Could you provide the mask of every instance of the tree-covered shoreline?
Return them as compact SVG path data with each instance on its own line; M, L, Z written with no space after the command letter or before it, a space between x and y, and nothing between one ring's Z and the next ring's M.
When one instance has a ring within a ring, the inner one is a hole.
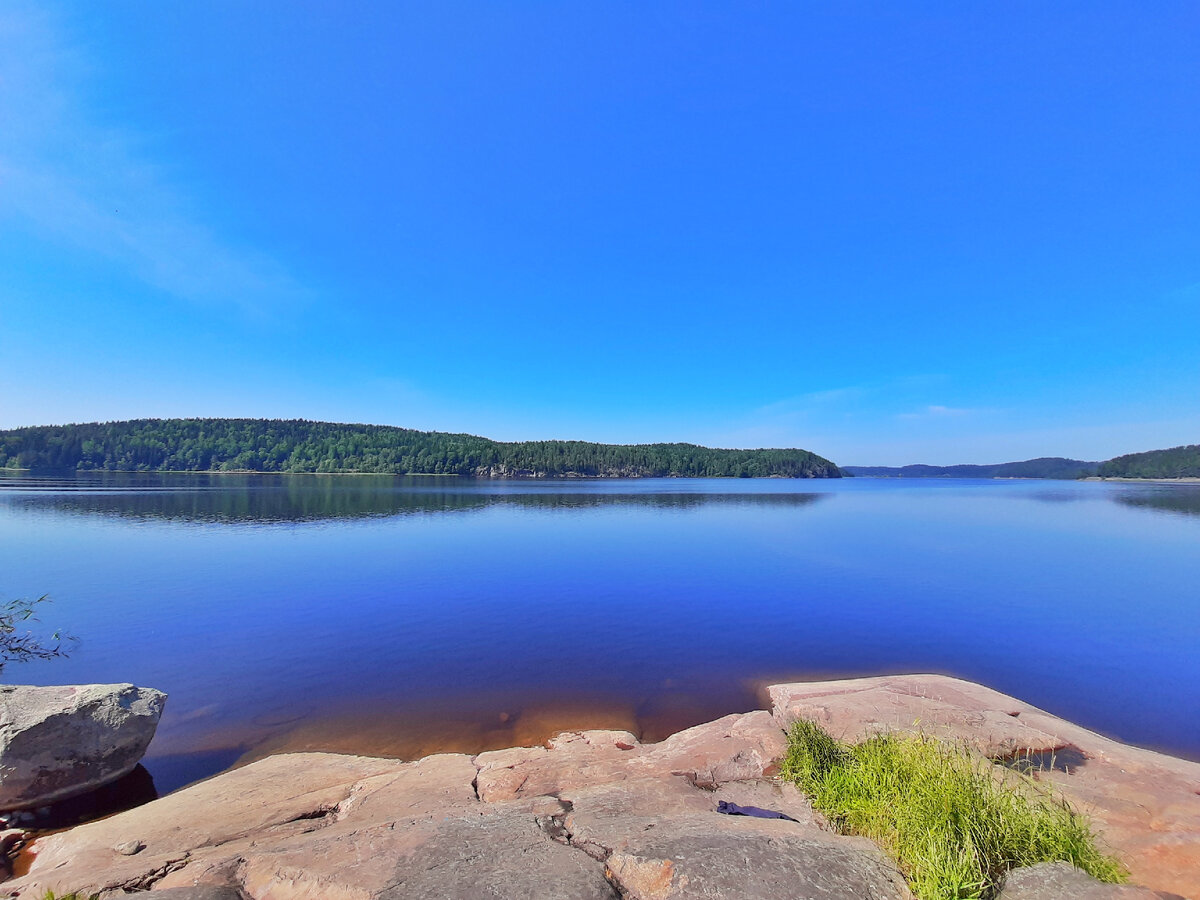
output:
M0 467L50 471L134 471L427 474L479 477L757 477L840 478L837 465L803 449L716 449L681 443L619 445L574 441L499 442L473 435L421 431L390 426L286 420L189 418L140 420L31 427L0 431Z
M1171 448L1123 455L1104 462L1099 468L1097 475L1103 478L1135 478L1160 479L1200 477L1200 445L1187 445Z
M948 466L914 465L899 467L865 466L842 466L844 474L855 476L909 478L1018 478L1071 480L1094 475L1101 463L1056 457L1042 457L1023 461L986 465L965 464Z

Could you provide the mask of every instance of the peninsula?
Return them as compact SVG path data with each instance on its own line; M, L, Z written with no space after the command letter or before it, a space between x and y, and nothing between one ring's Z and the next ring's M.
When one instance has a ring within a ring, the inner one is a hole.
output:
M0 468L58 471L70 470L304 473L366 473L514 478L531 477L748 477L840 478L840 469L829 460L803 449L714 449L686 443L619 445L565 440L501 442L473 435L423 431L383 425L343 424L295 420L204 418L174 418L30 427L0 432Z

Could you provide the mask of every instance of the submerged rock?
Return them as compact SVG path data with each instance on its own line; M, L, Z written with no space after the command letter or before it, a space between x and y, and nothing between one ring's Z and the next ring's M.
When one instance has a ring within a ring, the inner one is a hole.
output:
M0 686L0 809L15 810L43 806L91 791L130 773L138 764L153 737L167 697L163 692L130 684L38 687L34 686Z

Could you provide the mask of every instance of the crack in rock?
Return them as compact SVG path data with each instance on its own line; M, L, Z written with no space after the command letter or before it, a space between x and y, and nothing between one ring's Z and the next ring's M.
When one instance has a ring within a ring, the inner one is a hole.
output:
M151 890L154 885L168 875L185 867L190 862L191 854L186 851L182 857L168 860L160 866L135 878L109 886L105 890L120 889L132 894Z

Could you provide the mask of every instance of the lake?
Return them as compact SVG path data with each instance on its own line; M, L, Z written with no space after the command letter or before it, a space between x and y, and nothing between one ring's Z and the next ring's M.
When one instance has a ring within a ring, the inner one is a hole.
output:
M908 672L940 672L979 681L1118 739L1200 760L1200 486L1076 482L860 479L480 481L362 476L133 475L90 473L60 477L0 475L0 593L6 598L52 596L40 614L44 631L58 626L78 638L67 659L8 666L4 679L17 683L132 682L165 690L171 698L145 764L160 794L241 761L281 750L324 749L412 758L437 750L473 750L535 742L564 727L618 727L654 740L685 726L761 705L760 687L772 681Z

